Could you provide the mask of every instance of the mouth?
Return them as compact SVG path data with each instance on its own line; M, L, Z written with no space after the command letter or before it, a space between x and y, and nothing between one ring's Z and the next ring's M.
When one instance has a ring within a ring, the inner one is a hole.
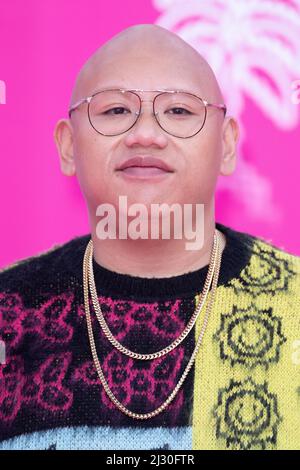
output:
M158 178L165 177L174 173L173 171L169 171L164 169L152 166L131 166L126 168L117 170L116 171L126 177L133 178L143 179L152 178Z
M174 173L173 169L164 159L158 158L152 155L140 155L142 154L133 156L122 163L116 168L116 172L121 175L125 178L133 180L136 179L141 179L143 180L150 179L153 181L157 180L158 181L169 176Z
M154 168L168 172L174 172L174 171L165 160L149 155L137 155L128 159L119 165L115 170L126 170L130 168L144 168L142 169Z

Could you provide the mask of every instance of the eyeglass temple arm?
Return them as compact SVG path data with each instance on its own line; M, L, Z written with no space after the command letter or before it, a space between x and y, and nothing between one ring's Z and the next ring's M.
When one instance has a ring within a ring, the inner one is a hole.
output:
M208 103L207 101L203 100L203 101L205 105L206 106L215 107L219 109L222 109L224 113L224 117L226 115L227 109L226 105L222 104L220 104Z
M69 117L70 117L71 113L78 107L82 104L86 102L89 103L92 98L92 96L88 97L87 97L80 100L75 103L70 107L68 113Z

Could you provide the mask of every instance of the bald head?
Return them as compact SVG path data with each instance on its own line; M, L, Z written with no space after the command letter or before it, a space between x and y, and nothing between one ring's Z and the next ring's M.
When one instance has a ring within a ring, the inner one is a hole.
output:
M160 26L152 24L139 24L127 28L116 35L95 51L82 67L76 79L71 98L70 106L78 100L91 94L101 86L123 86L128 79L130 88L144 88L146 83L155 88L187 88L187 85L181 86L187 79L191 81L190 89L193 81L195 85L192 91L197 91L205 100L223 103L223 96L213 71L204 58L191 46L175 34Z

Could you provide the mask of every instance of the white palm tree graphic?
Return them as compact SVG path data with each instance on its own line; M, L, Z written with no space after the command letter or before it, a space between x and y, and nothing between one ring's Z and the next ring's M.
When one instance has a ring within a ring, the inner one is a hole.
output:
M232 191L243 201L249 213L259 219L269 217L269 221L279 220L280 213L272 201L272 189L270 181L259 174L254 166L243 158L241 147L245 133L241 117L244 105L244 96L249 96L278 127L284 130L289 130L298 124L299 106L295 106L291 98L291 83L300 77L300 0L152 0L155 8L162 12L155 23L175 33L196 49L209 62L217 76L224 95L229 112L239 120L241 131L239 146L239 156L236 171L231 178L220 177L218 187Z

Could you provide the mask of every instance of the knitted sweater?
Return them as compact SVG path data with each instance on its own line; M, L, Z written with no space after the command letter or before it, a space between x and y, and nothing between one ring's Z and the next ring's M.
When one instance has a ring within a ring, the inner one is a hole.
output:
M226 235L227 243L224 249L215 301L203 339L194 364L174 399L164 411L152 418L141 420L127 416L115 406L106 393L97 374L90 350L84 306L82 275L82 260L90 235L77 237L44 253L18 262L0 272L0 337L7 356L0 367L0 449L103 449L107 450L166 449L187 450L210 449L300 449L300 259L261 239L216 223L216 227ZM92 260L98 297L104 317L114 336L130 350L145 353L158 352L176 339L184 328L198 303L209 266L178 276L160 279L136 277L111 271ZM91 305L92 322L98 358L109 386L119 401L130 410L139 413L147 413L159 407L175 388L192 354L202 325L204 309L190 333L174 350L159 358L148 360L133 359L114 348L104 335Z

